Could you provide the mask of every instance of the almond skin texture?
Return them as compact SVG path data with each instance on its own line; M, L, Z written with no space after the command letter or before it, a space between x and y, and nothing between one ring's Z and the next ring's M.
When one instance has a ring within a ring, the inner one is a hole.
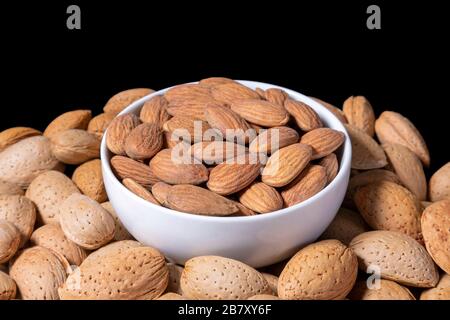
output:
M92 134L84 130L76 129L70 129L56 133L51 136L51 149L56 158L63 163L75 165L80 164L95 158L99 158L100 154L100 139L94 134Z
M110 202L105 202L101 204L101 206L108 211L113 218L115 223L115 231L113 240L116 241L129 240L133 240L134 238L133 237L127 230L120 220Z
M284 103L284 107L288 112L294 119L300 129L307 132L315 129L323 127L323 123L317 113L309 106L303 102L297 101L291 99L287 99Z
M296 130L289 127L274 127L263 131L250 143L249 150L251 152L257 153L260 152L269 154L274 152L281 148L288 146L295 143L299 141L299 136Z
M64 257L49 249L37 246L21 251L15 258L10 265L10 276L16 282L18 291L22 299L27 300L59 300L59 296L57 290L66 280L67 274L70 270L70 265Z
M145 164L129 158L121 156L114 156L111 160L111 165L113 169L117 176L122 180L126 178L131 178L140 184L147 188L160 181L149 166Z
M0 264L7 262L14 255L18 249L20 244L20 233L13 223L5 220L0 220Z
M343 107L343 112L349 124L363 131L368 135L372 137L374 136L375 116L373 109L369 101L365 97L361 96L351 96L344 102Z
M167 197L172 186L164 182L159 182L153 185L151 190L153 195L157 201L161 204L165 206L167 202Z
M119 155L125 155L126 153L125 149L126 143L126 139L133 129L137 127L140 123L139 119L136 115L132 114L125 114L117 117L111 122L106 133L106 144L109 150L113 153Z
M450 274L450 200L442 200L437 202L436 202L426 208L423 213L421 219L423 236L424 238L426 247L431 256L438 266L448 274Z
M419 287L433 287L437 284L439 277L437 270L432 259L424 247L411 237L398 232L379 230L381 231L370 231L359 235L351 241L350 247L358 257L360 271L366 272L367 268L372 265L379 266L382 278L394 281L408 286Z
M261 166L257 159L255 159L247 155L239 156L218 165L211 170L207 186L210 190L221 195L228 195L240 191L252 183L260 173L260 168Z
M29 137L40 135L42 134L41 132L35 129L27 127L13 127L0 132L0 152L3 150L7 147L14 144L19 141Z
M247 265L232 259L216 256L201 256L190 259L186 263L181 278L181 287L184 295L190 298L196 299L221 300L241 300L246 299L257 294L270 294L270 288L266 280L258 271Z
M372 169L381 168L387 165L387 161L386 156L381 146L372 138L361 130L351 125L345 125L346 128L351 140L352 148L352 168L355 169L365 170Z
M64 234L61 228L58 224L47 224L35 230L32 235L30 241L33 246L39 246L47 248L52 250L64 256L70 265L80 265L87 255L86 251L67 238Z
M76 168L72 176L72 179L76 186L80 189L82 193L88 196L94 200L98 202L103 202L107 201L107 197L106 190L104 185L102 173L101 162L99 159L94 159L83 164Z
M383 181L389 181L401 185L401 181L397 175L391 171L383 169L376 169L374 170L366 171L358 174L354 176L350 179L347 194L349 198L353 198L354 194L358 188L366 185L372 183Z
M338 212L335 217L331 223L321 236L320 239L335 239L341 241L344 245L349 245L349 244L353 238L362 233L366 232L370 230L364 220L359 213L345 208L340 208Z
M420 300L450 300L450 275L443 273L438 283L435 288L428 289L423 291L420 296Z
M84 195L78 194L72 194L60 205L60 214L59 219L61 227L66 237L81 247L89 250L96 249L104 245L114 238L115 230L115 225L113 217L99 204L95 201Z
M334 115L341 123L345 124L349 123L348 122L342 110L333 105L318 98L314 97L309 97L311 98L323 106L327 109L332 113L334 114Z
M429 167L430 161L430 155L424 139L416 128L409 120L398 113L390 111L384 111L376 121L375 126L375 130L379 141L383 144L388 143L401 144L408 148L416 154L425 166Z
M214 99L227 105L231 105L234 101L244 99L260 99L259 94L255 91L247 87L236 82L230 82L232 83L227 83L215 86L211 88L211 93Z
M446 199L450 199L450 162L446 164L433 174L429 182L429 197L432 202Z
M19 247L23 247L26 243L30 237L34 227L36 219L36 210L35 206L32 201L24 196L18 195L0 195L0 219L8 221L14 225L20 233L21 238Z
M276 88L270 88L264 91L264 98L268 101L275 104L282 106L284 105L286 99L288 99L288 94L284 91L280 89Z
M403 185L411 191L420 200L426 200L427 194L427 182L421 161L411 150L402 145L396 144L384 144L383 148L387 156L390 165L394 170Z
M0 195L24 195L24 190L17 185L16 184L3 181L0 181Z
M325 240L307 246L294 255L283 270L279 278L278 287L278 291L279 297L283 299L306 300L324 300L328 299L339 300L344 299L351 290L356 279L358 268L358 263L355 254L348 248L340 242L336 240Z
M190 163L184 163L184 160L176 155L176 152L172 153L172 149L164 149L154 156L150 162L149 166L156 177L160 180L170 184L191 184L198 185L208 180L208 169L200 163L194 163L194 159L189 159Z
M228 159L238 156L243 155L249 151L245 146L238 144L230 142L224 141L202 141L204 142L199 142L191 146L189 152L192 156L200 161L202 161L209 165L212 164L218 164L223 162Z
M152 157L162 148L163 144L163 139L162 132L158 125L145 123L141 124L132 130L128 136L125 141L125 151L128 156L133 159L137 160L141 160L148 159Z
M283 200L281 196L276 189L261 182L255 182L241 192L239 196L239 201L245 206L256 212L261 213L265 213L275 211L282 209L283 205Z
M183 293L181 289L181 276L184 269L182 266L177 265L173 263L167 263L167 265L169 272L169 281L168 285L166 289L166 292L179 294L179 295L183 295Z
M260 295L255 295L247 299L248 300L279 300L281 299L277 297L269 294L258 294Z
M230 200L204 188L191 185L176 185L170 188L165 204L168 207L174 210L200 215L219 216L226 216L237 212L238 210L235 204Z
M343 133L329 128L319 128L308 132L301 137L300 143L307 144L311 146L313 151L312 160L321 158L333 152L337 149L343 144L345 137Z
M98 261L98 263L82 263L78 270L71 274L59 291L62 300L127 300L140 299L149 300L157 298L164 293L168 283L169 274L164 257L159 251L150 247L139 246L114 254L108 254ZM126 281L118 281L118 279L126 279Z
M349 293L348 298L352 300L415 300L414 296L411 293L406 287L400 285L393 281L388 280L380 279L379 288L374 288L368 289L366 281L357 281L351 292Z
M163 124L163 131L170 132L177 137L182 139L189 144L201 141L205 132L210 128L207 122L195 118L189 117L175 116Z
M0 153L0 180L18 185L23 188L26 188L34 178L43 172L50 170L62 170L62 165L61 164L52 153L49 139L42 136L36 136L24 139L6 149Z
M50 138L53 134L70 129L80 129L84 130L88 128L87 127L92 116L92 112L89 110L73 110L75 111L70 111L63 114L54 119L47 127L44 132L43 135Z
M417 240L421 240L420 219L421 207L420 203L417 199L410 191L403 187L394 183L387 181L382 181L363 186L356 191L353 199L359 211L364 219L373 229L380 230L387 230L400 232L410 236Z
M59 219L59 212L62 202L74 193L80 193L80 192L76 185L65 175L57 171L48 171L41 174L33 180L26 192L26 197L33 201L38 210L38 221L43 224L54 223L58 223Z
M104 133L116 115L112 113L102 113L92 118L89 123L87 129L87 131L96 135L101 139Z
M1 271L0 272L0 300L12 300L15 298L16 294L16 285L14 281L10 277L10 276L5 273Z
M285 109L281 106L274 104L270 102L258 99L250 99L246 100L237 100L231 104L231 109L238 114L243 118L248 121L255 124L268 127L282 126L286 124L289 120L289 115Z
M333 181L337 174L339 169L339 165L336 154L332 153L322 158L318 163L319 165L325 168L327 177L327 184L331 183Z
M170 115L167 112L168 102L162 95L157 95L152 98L144 103L140 112L140 120L145 123L153 124L162 129L163 124L170 119Z
M268 283L273 295L276 296L278 296L278 283L279 279L277 276L267 273L263 273L265 272L261 273Z
M133 89L129 89L118 93L111 97L103 108L103 111L106 113L118 114L129 105L133 102L141 98L154 92L154 90L146 88L137 88Z
M131 178L127 178L122 181L122 182L125 187L132 192L138 196L156 205L159 205L159 202L155 199L150 191L132 179Z
M235 81L231 79L223 77L210 77L200 80L199 83L200 85L211 88L212 87L223 84L230 83L235 83Z
M281 194L284 200L284 203L288 206L292 206L305 200L313 196L322 190L326 186L327 180L326 171L323 167L316 165L310 165L303 170L290 184L285 187Z
M250 134L246 132L252 127L242 117L233 111L229 108L224 106L212 105L208 105L205 110L205 117L210 126L220 131L224 139L228 140L232 142L234 137L229 137L226 130L240 130L236 132L237 143L241 144L248 143L251 139Z
M310 162L312 155L312 149L309 145L297 143L280 149L272 154L268 160L266 165L262 173L262 181L266 184L275 187L281 187L287 185L297 177L308 164Z
M121 240L114 242L110 243L94 251L83 261L83 265L86 266L89 264L98 264L99 261L109 256L113 256L124 252L132 248L143 247L142 243L132 240L126 240L120 241Z

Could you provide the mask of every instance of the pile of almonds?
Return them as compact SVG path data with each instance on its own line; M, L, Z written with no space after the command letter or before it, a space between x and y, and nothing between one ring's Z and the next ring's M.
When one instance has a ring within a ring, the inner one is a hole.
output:
M228 121L262 129L280 125L289 142L276 151L310 148L319 160L312 156L298 173L284 172L283 179L295 181L306 172L324 172L328 183L337 172L337 160L333 152L342 142L326 154L301 140L313 131L330 129L306 127L299 119L304 115L289 110L289 98L278 90L256 91L242 88L229 79L212 78L201 81L197 88L208 88L209 95L183 102L168 93L148 101L138 117L128 116L116 118L117 114L132 102L152 92L148 89L132 89L113 96L104 107L105 112L92 118L90 110L77 110L65 113L51 122L43 132L31 128L15 127L0 132L0 299L155 299L166 300L221 299L273 300L280 299L405 299L450 299L450 162L445 165L426 180L423 168L429 165L430 157L424 140L412 123L398 113L385 111L376 119L370 103L363 97L351 97L345 101L342 110L319 100L345 124L353 145L352 174L346 198L334 220L318 241L303 248L287 261L257 270L236 260L217 256L201 256L190 259L182 266L171 263L157 249L139 244L124 228L109 202L104 188L99 157L99 142L106 128L125 124L122 130L116 130L115 150L112 164L125 186L143 198L182 211L211 215L210 211L192 201L188 211L182 195L188 196L194 187L205 200L213 199L230 215L249 215L274 211L272 197L290 205L279 186L259 175L248 170L239 173L249 184L235 192L236 184L226 181L239 178L234 172L212 174L225 162L205 171L208 158L187 173L176 176L162 169L173 169L167 149L174 147L167 135L174 133L170 125L178 126L177 119L195 116L213 128L230 128L207 118L211 95L218 103L212 110L234 115ZM231 86L254 96L250 98L285 108L288 122L282 117L265 117L272 123L248 121L249 117L257 117L247 103L239 113L234 106L236 90L223 90ZM309 195L302 194L305 186L312 187L318 182L310 179L293 193L292 203L297 203ZM192 146L217 142L197 140L185 149L195 158L203 153ZM247 156L260 145L254 146L245 136L243 145L243 154ZM258 202L241 190L249 190L261 196ZM63 172L73 172L71 179ZM207 181L206 188L198 187ZM286 161L294 161L289 154ZM216 87L223 88L218 95ZM159 158L156 166L151 163Z
M308 105L290 98L284 91L276 88L253 90L231 79L219 78L202 79L198 84L186 84L173 87L161 95L156 95L144 104L138 115L126 114L116 117L111 123L106 133L107 148L114 154L110 162L116 175L128 189L152 203L188 213L212 216L228 216L251 215L270 212L294 205L307 199L320 191L336 177L339 165L335 152L344 141L344 133L325 127L318 114Z

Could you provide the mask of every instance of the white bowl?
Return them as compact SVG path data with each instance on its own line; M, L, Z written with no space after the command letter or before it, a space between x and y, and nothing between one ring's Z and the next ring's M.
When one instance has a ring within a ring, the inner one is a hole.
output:
M305 102L317 112L326 126L344 132L346 140L338 152L340 167L336 178L323 190L309 199L294 206L270 213L253 216L235 217L210 217L179 212L150 203L134 194L121 184L111 170L110 161L112 154L108 151L104 137L101 144L101 156L103 175L107 193L110 201L120 219L129 232L140 242L158 249L165 254L168 259L179 264L183 264L192 257L204 255L217 255L236 259L255 267L261 267L278 262L292 255L302 247L316 240L332 221L343 200L349 180L351 157L351 143L343 125L330 111L309 97L288 89L269 84L250 81L238 81L248 87L265 89L275 87L283 89L294 99ZM121 114L130 113L137 114L144 103L155 95L164 93L168 89L164 89L146 96L127 107Z

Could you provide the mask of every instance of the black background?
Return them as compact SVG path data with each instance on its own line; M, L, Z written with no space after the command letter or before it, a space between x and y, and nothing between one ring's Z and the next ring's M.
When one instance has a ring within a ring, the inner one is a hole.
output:
M432 172L448 161L448 101L447 97L449 68L448 27L443 1L415 3L408 1L317 1L304 3L299 1L187 1L181 2L131 1L74 1L19 2L1 6L2 90L0 130L14 126L31 126L43 130L48 122L63 112L75 108L89 108L98 114L109 97L121 90L136 87L148 87L157 89L210 76L222 76L273 83L321 98L338 106L350 95L365 95L371 102L377 114L388 109L400 112L412 120L426 139L431 152ZM78 4L81 8L82 30L68 30L66 26L66 9L69 4ZM369 4L378 4L381 8L382 30L368 30L366 26L366 9Z

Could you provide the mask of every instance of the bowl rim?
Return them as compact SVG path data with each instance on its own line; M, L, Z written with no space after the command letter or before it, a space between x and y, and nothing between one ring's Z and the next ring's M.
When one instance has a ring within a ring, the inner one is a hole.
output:
M187 213L156 205L138 196L123 185L113 172L110 163L107 159L110 152L107 148L106 143L106 130L101 141L100 152L100 156L103 172L113 178L109 180L117 184L125 194L144 206L150 210L160 210L175 217L192 221L230 223L237 222L255 222L258 220L263 220L272 219L293 213L304 207L316 201L326 193L331 191L333 186L337 184L339 180L346 179L344 171L345 168L351 169L352 148L349 135L345 127L335 115L320 103L310 97L290 89L268 83L246 80L234 80L237 82L249 87L268 87L281 89L296 99L306 103L314 109L320 109L325 115L327 121L333 120L335 129L344 133L345 137L341 159L338 172L335 178L323 189L311 197L295 205L275 211L262 214L258 214L250 216L238 216L230 217L199 215ZM143 104L154 96L162 94L171 88L182 84L180 84L155 91L135 101L122 110L117 116L129 113ZM195 84L199 81L184 83L185 84ZM105 185L108 183L103 176Z

